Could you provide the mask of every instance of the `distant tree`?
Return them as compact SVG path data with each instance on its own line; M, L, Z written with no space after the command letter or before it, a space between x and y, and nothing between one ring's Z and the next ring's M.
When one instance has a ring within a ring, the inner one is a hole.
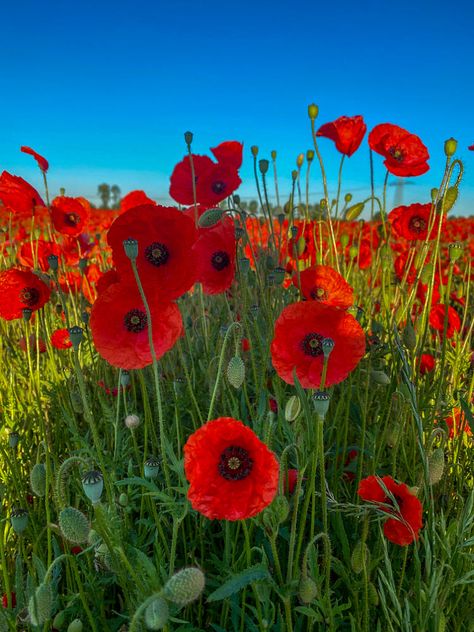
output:
M101 200L102 204L102 208L108 209L109 207L110 195L111 194L110 187L108 184L104 183L98 186L98 194Z
M115 209L119 208L121 196L121 191L118 185L113 185L110 190L112 198L112 208Z

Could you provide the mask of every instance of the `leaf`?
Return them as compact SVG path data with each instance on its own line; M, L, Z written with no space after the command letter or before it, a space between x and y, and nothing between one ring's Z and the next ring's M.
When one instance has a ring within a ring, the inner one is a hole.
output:
M218 601L226 598L236 593L246 586L255 581L270 578L267 567L260 564L249 568L233 576L217 589L210 594L207 599L208 602Z
M154 492L158 492L156 485L152 482L142 478L138 477L133 477L127 478L115 482L115 485L119 487L129 485L133 486L135 485L145 487L150 490Z

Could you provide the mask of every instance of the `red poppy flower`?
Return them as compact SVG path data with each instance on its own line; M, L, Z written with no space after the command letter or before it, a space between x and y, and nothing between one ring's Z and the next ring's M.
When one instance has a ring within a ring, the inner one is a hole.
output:
M223 417L208 422L191 435L184 446L184 461L185 473L190 485L187 495L193 508L210 519L231 520L242 520L256 515L272 502L277 492L279 473L279 465L275 456L250 428L246 426L240 421L227 417Z
M8 608L8 597L7 593L3 593L2 598L2 602L3 608ZM16 603L16 595L15 591L10 593L11 599L11 607L15 609Z
M329 266L319 265L315 265L297 274L293 274L293 283L297 288L301 283L301 292L306 300L314 300L329 305L346 309L353 304L353 289L338 272Z
M453 415L445 419L445 421L449 429L449 438L452 439L458 437L462 432L467 436L472 436L472 432L468 422L464 413L460 408L455 408L453 411Z
M191 163L188 155L181 162L177 163L170 178L170 188L169 192L171 197L177 202L181 204L188 205L194 204ZM192 154L195 179L195 183L208 170L213 168L215 164L209 156L204 156Z
M63 234L71 236L76 236L83 232L89 213L84 203L79 199L63 196L59 196L52 201L51 208L51 216L55 230Z
M48 171L49 165L48 161L46 159L31 148L26 146L21 146L20 151L26 154L32 155L37 162L40 169L45 173Z
M35 311L39 309L49 300L50 294L50 288L35 274L29 270L24 270L17 268L12 268L0 273L0 317L9 320L20 318L24 315L22 310L26 308Z
M389 507L380 506L381 511L396 517L387 519L384 525L384 533L388 540L402 546L408 545L419 538L419 530L423 527L422 516L422 505L418 498L410 491L405 483L396 483L392 477L388 476L381 478L374 476L370 476L360 481L358 493L363 500L375 503L379 505L389 505ZM398 508L394 504L393 500L385 491L384 486L396 501Z
M350 157L359 147L366 132L367 128L362 116L358 115L352 117L342 116L332 122L322 125L317 132L317 136L328 138L334 141L336 145L336 149L341 153Z
M58 329L51 333L51 338L50 338L52 346L58 349L67 349L72 347L72 343L70 339L69 332L67 328Z
M292 495L295 491L298 480L298 474L299 474L297 469L288 469L287 474L286 481L285 479L283 483L284 493L287 494Z
M193 221L175 208L150 205L144 205L130 209L118 217L111 226L107 236L108 243L112 247L114 262L120 277L124 279L134 279L130 261L124 251L123 241L130 237L138 240L138 257L136 262L141 281L147 294L152 293L163 299L170 300L176 299L188 290L194 284L196 272L196 261L193 247L196 240L196 231Z
M241 167L242 161L243 144L236 141L226 141L221 143L217 146L211 149L211 151L219 163L225 164L233 169L237 170Z
M90 318L90 326L95 346L100 355L112 365L124 369L139 369L151 364L152 358L149 344L147 315L137 287L134 283L119 282L112 285L99 296L92 307ZM183 325L179 309L175 303L161 301L156 293L151 293L147 298L151 312L153 340L157 359L171 349L182 332Z
M284 309L275 323L275 335L271 345L272 362L279 376L287 383L294 384L293 370L296 374L303 388L320 388L324 357L321 343L325 337L332 339L335 344L329 357L326 379L326 387L343 381L356 366L365 354L365 335L357 320L351 315L341 309L314 301L291 304Z
M235 259L236 243L234 225L232 220L219 222L215 227L207 230L200 231L200 235L194 247L196 258L196 280L202 284L204 293L209 294L222 293L231 286L235 273Z
M474 144L470 146L468 146L468 150L473 151L474 151Z
M15 176L3 171L0 177L0 200L9 212L22 216L30 216L37 206L45 207L45 205L39 193L21 177Z
M419 365L419 371L421 375L425 375L425 374L433 371L435 367L435 359L433 355L427 353L421 354Z
M437 304L431 308L429 316L429 323L431 327L442 334L444 331L444 325L446 306L443 304ZM459 332L461 328L461 321L459 315L453 307L447 305L448 315L447 330L446 335L448 339L452 338L455 332Z
M131 208L147 204L151 204L156 205L156 202L147 196L143 190L135 190L130 192L121 199L120 204L120 210L122 213Z
M400 206L393 209L388 215L388 219L397 235L409 240L423 240L427 239L431 240L435 239L438 233L440 222L442 223L442 228L444 228L446 223L446 217L440 214L436 214L434 208L430 203L426 204L420 204L416 203L408 206ZM428 236L428 233L432 212L435 212L435 220Z
M394 175L406 177L409 176L417 176L427 172L429 169L427 162L429 155L427 149L418 136L412 134L401 127L388 123L378 125L370 132L368 140L370 148L377 153L381 154L385 159L384 164L388 171Z
M22 265L33 268L38 268L45 272L49 270L48 256L53 255L60 256L61 250L59 246L54 242L45 240L41 238L33 241L25 241L22 245L19 251L18 256L19 261Z
M120 278L116 270L115 269L111 269L106 272L97 280L96 285L96 290L98 295L102 294L109 287L114 284L119 282Z

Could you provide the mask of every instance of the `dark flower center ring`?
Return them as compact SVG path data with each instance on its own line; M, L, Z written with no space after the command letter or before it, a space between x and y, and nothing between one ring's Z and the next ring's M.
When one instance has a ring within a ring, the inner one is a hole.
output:
M400 149L396 147L393 147L389 149L389 153L392 157L393 158L399 162L402 162L404 157L403 153Z
M423 232L426 228L427 224L425 219L421 217L417 216L415 216L411 218L409 222L409 226L410 230L414 232L419 233Z
M73 227L80 223L81 219L79 215L75 213L70 213L65 215L64 220L65 224L69 226Z
M39 290L33 287L26 287L21 290L20 295L20 301L24 304L29 307L33 307L38 301L40 297L40 293Z
M214 181L211 186L212 191L216 194L221 194L226 188L226 183L222 181Z
M162 243L158 242L154 242L145 249L145 257L148 262L156 266L160 266L164 264L168 261L169 257L169 251L167 247Z
M141 310L137 309L131 309L124 317L124 325L126 329L130 332L134 333L138 333L142 331L146 328L147 324L147 317L145 312Z
M313 357L317 357L323 355L322 342L324 337L317 333L308 333L305 337L301 342L301 348L305 354Z
M247 477L250 473L253 467L253 461L245 449L237 446L228 446L222 453L218 465L219 473L227 480L241 480Z
M229 256L225 251L218 251L213 253L211 260L211 264L216 270L220 271L229 266L230 261Z
M327 291L324 288L320 287L314 287L311 291L310 295L313 300L317 300L322 301L327 299L328 295Z

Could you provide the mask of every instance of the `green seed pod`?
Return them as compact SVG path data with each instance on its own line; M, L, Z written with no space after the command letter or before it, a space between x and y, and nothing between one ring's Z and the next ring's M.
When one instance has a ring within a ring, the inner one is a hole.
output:
M32 625L35 626L42 626L51 618L53 606L53 593L50 584L41 584L36 590L34 595L30 598L28 606L28 611Z
M138 240L132 238L128 238L123 241L123 245L126 256L131 260L135 260L138 256Z
M297 396L293 394L288 400L285 406L285 420L289 422L295 421L301 411L301 406L302 408L301 402Z
M31 488L34 494L39 497L43 497L46 492L46 466L42 463L37 463L32 469L30 475L30 482Z
M308 106L308 115L311 120L313 120L317 118L319 111L319 107L315 104L313 103Z
M20 437L18 432L13 431L9 433L8 441L9 445L9 447L13 449L16 448L19 442Z
M311 603L317 597L318 593L318 589L316 584L312 578L306 577L302 577L299 584L298 593L299 600L303 603Z
M352 259L356 258L358 254L358 246L354 245L352 245L349 249L349 257Z
M259 163L259 169L261 174L264 175L267 173L269 166L269 161L266 159L260 159L258 165Z
M455 154L457 147L457 140L451 137L451 138L445 141L444 146L444 151L446 156L449 157L453 156Z
M75 350L76 349L77 350L83 338L83 329L76 325L68 329L70 340Z
M433 270L433 265L429 263L426 263L421 272L421 280L424 284L428 284L430 282Z
M429 478L430 484L433 485L439 482L443 475L445 464L445 459L444 452L443 448L439 447L433 451L428 460Z
M256 157L258 154L259 149L258 146L253 145L250 149L253 156Z
M358 574L362 572L364 567L364 561L366 569L368 567L370 559L370 553L368 548L366 544L360 540L356 544L351 556L351 566L353 571Z
M416 341L417 343L416 334L411 319L408 319L407 323L403 331L402 338L405 345L411 352L416 348Z
M69 625L67 629L67 632L82 632L83 630L83 625L82 621L78 618L75 618Z
M144 466L144 476L147 478L154 479L158 477L160 466L160 461L157 457L151 456L145 461Z
M147 606L144 618L147 629L154 631L161 630L167 623L169 616L169 610L167 602L161 597L157 595L155 599Z
M212 208L205 211L200 217L198 221L198 226L204 228L211 227L217 224L222 218L225 212L225 209L216 208Z
M323 391L316 391L311 398L313 403L314 409L317 415L325 419L329 406L330 400L330 393Z
M243 361L240 356L237 355L232 357L228 364L226 372L227 378L229 382L235 389L239 389L242 385L245 379L245 366Z
M275 161L277 156L277 152L276 150L272 150L271 153L271 157L273 161Z
M188 567L179 571L169 579L164 588L164 594L169 600L181 606L185 606L198 598L204 589L205 583L205 577L201 570L195 567Z
M28 524L28 513L25 509L17 508L12 510L10 519L12 527L15 533L19 535L23 533L26 528Z
M349 242L350 237L349 236L347 233L342 233L340 237L340 241L342 248L346 248Z
M463 249L463 244L459 242L453 242L455 243L450 243L448 247L449 251L449 255L450 261L456 261L463 255L464 247Z
M285 277L286 271L284 268L280 267L276 267L273 271L273 273L275 278L275 282L278 286L279 285L283 282Z
M64 627L66 619L66 614L64 610L59 612L55 615L55 616L53 620L52 627L58 630L60 630Z
M352 196L353 197L351 193L347 193L346 195L345 193L344 200L347 204L348 203L352 200Z
M186 145L189 146L192 144L193 140L193 134L191 131L187 131L184 133L184 137Z
M364 203L357 203L347 208L344 215L344 219L347 221L354 221L360 216L364 209L365 205Z
M92 503L98 503L102 494L104 485L103 476L101 472L96 470L93 470L86 473L82 476L82 483L83 489L86 495Z
M377 590L375 586L372 582L369 582L367 587L368 589L368 593L369 603L374 606L377 606L379 603L379 596Z
M86 516L78 509L71 507L67 507L61 511L58 521L63 537L69 542L76 544L81 544L87 542L90 530L89 522Z

